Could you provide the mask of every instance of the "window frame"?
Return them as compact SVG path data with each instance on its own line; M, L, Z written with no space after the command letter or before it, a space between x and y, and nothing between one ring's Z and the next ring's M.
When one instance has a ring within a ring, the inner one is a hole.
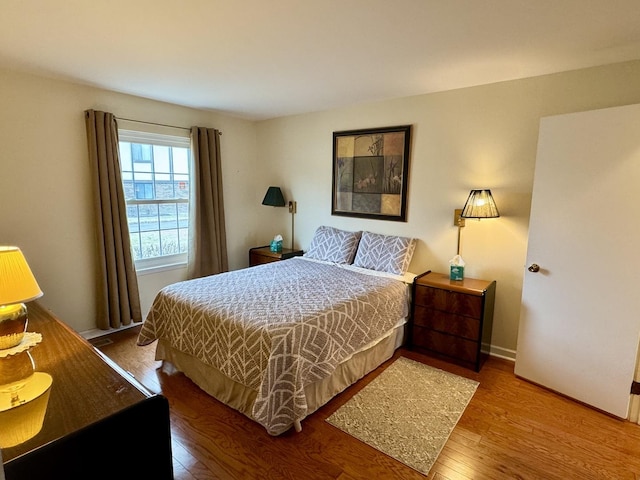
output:
M147 204L154 204L159 206L163 204L188 204L191 211L190 204L192 197L191 189L193 185L192 178L193 162L190 133L186 132L184 136L180 135L163 134L127 128L118 128L118 142L124 142L157 146L187 148L189 152L188 172L189 198L161 199L142 199L136 198L125 200L125 206ZM187 243L187 251L183 253L173 254L135 260L136 271L143 274L185 267L188 261L188 252L189 246ZM189 216L188 233L193 226ZM155 178L148 182L155 185ZM121 174L123 174L123 165L121 164ZM123 175L123 185L125 180Z

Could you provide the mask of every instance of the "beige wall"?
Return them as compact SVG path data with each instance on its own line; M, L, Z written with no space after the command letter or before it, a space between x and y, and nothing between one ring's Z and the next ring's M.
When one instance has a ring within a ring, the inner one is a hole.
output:
M481 221L468 220L462 232L461 254L467 263L465 274L471 277L498 280L492 344L494 353L511 357L515 354L535 161L539 120L543 116L640 102L640 62L630 63L382 102L343 109L265 121L258 124L258 142L264 177L261 193L269 183L278 184L299 203L296 221L296 244L306 249L317 226L323 224L354 230L363 229L383 233L413 236L420 240L411 267L416 274L427 269L448 272L448 260L456 254L457 230L453 225L453 210L463 206L471 188L491 188L501 214L501 218ZM413 134L408 197L408 221L404 223L331 216L332 152L332 131L398 125L413 124ZM266 238L278 232L290 237L289 214L281 212L277 229L264 220L260 226Z
M498 280L493 345L495 353L513 357L516 344L539 119L543 116L640 102L640 61L618 65L407 98L254 123L215 112L195 110L60 81L0 70L0 226L0 244L18 244L24 251L45 294L40 301L79 332L94 328L93 257L93 224L83 111L92 108L110 111L121 117L185 126L196 124L222 129L223 175L230 263L232 269L247 266L249 247L265 244L278 232L290 241L291 218L285 209L259 205L268 185L281 185L286 197L298 201L296 220L296 247L307 248L316 227L325 224L347 229L416 236L420 241L410 270L417 272L424 270L447 271L449 259L455 254L457 229L453 226L453 209L461 208L471 188L491 187L502 215L498 220L468 221L462 232L462 254L467 263L467 276ZM413 124L407 223L331 217L332 131L403 124ZM141 277L143 308L147 308L158 288L182 276L182 271Z
M222 130L223 175L225 202L229 207L227 218L230 264L233 269L246 265L247 249L256 242L251 226L257 213L253 200L246 192L250 190L255 156L255 124L222 114L181 107L65 82L0 70L0 244L15 244L21 247L44 293L40 302L79 332L95 328L94 259L94 232L91 202L90 179L83 111L90 108L110 111L120 117L188 127L194 125L213 127ZM176 271L140 277L141 295L145 311L158 289L185 272Z

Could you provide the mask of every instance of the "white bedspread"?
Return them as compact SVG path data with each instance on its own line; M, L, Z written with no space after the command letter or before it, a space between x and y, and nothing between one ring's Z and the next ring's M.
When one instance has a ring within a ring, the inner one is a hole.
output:
M409 307L409 288L402 281L358 272L325 263L312 262L299 257L175 284L162 289L155 299L138 338L138 345L146 345L160 338L166 339L174 347L216 368L230 378L258 392L251 416L273 435L281 434L307 415L304 387L331 374L339 363L395 326L399 319L407 316Z

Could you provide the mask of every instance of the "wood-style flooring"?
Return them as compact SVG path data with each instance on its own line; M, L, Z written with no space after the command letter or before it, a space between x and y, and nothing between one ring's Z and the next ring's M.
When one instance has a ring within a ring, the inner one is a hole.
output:
M154 357L155 344L143 348L135 345L139 327L109 335L113 343L98 348L151 390L165 395L170 402L174 474L176 480L233 479L284 479L311 480L315 479L364 480L379 479L488 480L503 479L586 480L591 479L640 480L640 425L617 419L515 377L512 362L490 358L478 373L402 349L396 353L481 382L477 391L427 477L396 461L328 424L325 419L386 367L388 362L342 393L305 420L301 433L291 431L278 437L269 436L261 426L205 394L181 373L166 374Z

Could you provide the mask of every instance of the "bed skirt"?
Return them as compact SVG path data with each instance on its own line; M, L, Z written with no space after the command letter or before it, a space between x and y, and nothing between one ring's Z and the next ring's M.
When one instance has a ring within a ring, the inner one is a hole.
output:
M308 409L307 417L338 394L392 357L396 349L404 343L406 323L402 323L384 336L353 355L337 367L331 376L304 387ZM162 370L168 373L182 372L204 391L218 400L235 409L252 419L252 410L257 392L229 378L213 367L203 363L195 357L175 349L166 340L158 339L155 356L156 360L163 361ZM302 418L296 420L294 426L299 432Z

